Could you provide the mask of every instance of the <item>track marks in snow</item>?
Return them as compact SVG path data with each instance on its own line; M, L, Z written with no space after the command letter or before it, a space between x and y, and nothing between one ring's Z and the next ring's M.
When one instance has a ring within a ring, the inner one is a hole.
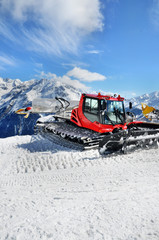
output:
M114 164L114 168L125 162L129 162L129 165L133 165L137 163L137 161L141 161L142 163L147 162L147 158L144 158L142 153L150 155L149 160L150 162L152 154L157 157L156 152L159 150L149 151L144 151L136 153L138 157L134 159L133 154L122 155L107 157L106 156L102 157L99 155L98 150L92 150L83 152L75 151L71 151L67 149L56 145L47 140L29 137L21 137L21 139L17 138L17 143L14 143L11 137L5 146L8 150L8 152L4 152L1 156L5 159L0 162L2 175L6 172L6 174L20 174L43 173L50 172L54 173L54 171L63 169L67 170L70 169L92 167L96 167L109 168L110 165ZM4 140L1 148L3 149ZM157 162L159 159L156 159Z
M80 167L85 167L90 166L101 165L101 157L97 150L92 150L88 152L83 152L67 149L68 148L58 146L54 144L47 140L41 139L37 139L36 137L32 138L30 136L30 139L27 143L23 142L15 146L16 152L16 158L11 157L11 173L15 174L24 173L34 173L41 172L52 171L60 169L68 169ZM11 154L15 155L15 151Z
M151 161L151 155L153 154L157 156L156 152L159 150L147 151L143 151L136 153L137 157L134 161L133 152L132 154L113 156L107 156L101 157L98 152L98 150L92 150L83 152L75 151L70 151L70 149L58 146L54 144L49 141L42 138L28 136L26 137L17 137L15 144L12 138L7 141L6 146L3 146L4 142L2 142L1 151L5 153L0 155L6 160L0 162L1 166L1 170L5 169L6 173L17 174L23 174L53 172L57 170L63 169L67 170L70 169L100 166L100 167L107 168L113 162L115 166L121 163L128 162L133 165L138 161L146 162L148 158L144 158L142 153L150 155L149 161ZM4 149L8 148L8 153ZM159 159L156 159L157 162Z
M58 191L66 191L67 184L71 187L71 191L91 191L94 189L102 190L100 182L104 182L108 189L114 187L115 188L123 184L128 184L131 178L135 181L135 177L141 177L141 182L145 172L149 171L157 177L157 173L154 170L155 162L159 160L156 156L158 156L158 149L139 152L135 154L119 155L118 156L104 157L100 156L97 150L92 150L83 152L66 150L66 148L61 148L53 144L46 140L41 139L33 138L29 136L17 137L16 142L12 141L14 139L8 138L7 145L8 152L3 153L0 163L1 167L4 166L0 170L3 178L0 184L2 187L9 186L32 186L36 185L43 186L45 184L54 186L56 183L60 183ZM90 178L90 183L88 180L88 186L81 187L84 180ZM77 190L77 183L74 188L74 183L79 182L79 187ZM148 158L144 158L144 154L147 154ZM153 159L151 164L151 155ZM127 173L128 169L131 173ZM65 183L67 183L64 188L63 187ZM115 181L114 175L116 179Z
M27 156L21 158L15 162L15 168L17 173L27 173L38 172L42 172L46 170L52 170L52 164L53 166L52 158L49 156L45 157L41 156L34 156L34 154L29 157L25 157Z
M51 171L61 169L67 169L81 167L86 167L90 166L101 165L100 159L101 160L100 156L95 160L96 159L84 158L83 160L83 157L80 152L75 152L71 153L65 152L59 153L42 153L38 155L34 153L24 153L26 154L20 157L19 155L18 159L12 161L12 173L25 173L42 172ZM95 150L94 153L96 153Z

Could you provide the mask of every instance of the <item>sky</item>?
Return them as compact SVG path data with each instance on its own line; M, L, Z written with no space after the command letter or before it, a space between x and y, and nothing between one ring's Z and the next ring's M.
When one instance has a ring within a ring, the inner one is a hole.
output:
M157 91L159 91L159 0L44 0L0 0L0 77L5 78L18 79L25 81L32 79L48 78L55 74L58 77L66 77L70 80L76 80L97 92L101 91L117 93L127 98Z

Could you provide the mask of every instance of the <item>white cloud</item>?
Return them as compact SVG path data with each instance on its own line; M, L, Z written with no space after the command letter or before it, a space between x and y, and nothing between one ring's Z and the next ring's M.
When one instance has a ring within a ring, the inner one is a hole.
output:
M41 69L41 70L43 69L43 63L38 63L38 62L35 62L34 65L35 65L35 68L36 68L35 71L38 71L38 69ZM37 69L37 70L36 69Z
M4 22L0 17L1 22L0 20L0 34L5 37L5 38L10 40L13 41L18 41L18 39L16 40L16 38L15 38L13 33L12 32L11 28L9 27L8 23L4 23Z
M15 66L15 59L14 61L13 57L11 57L4 55L0 55L0 68L1 70L5 70L7 66Z
M73 80L67 76L65 74L64 76L60 78L60 79L63 83L68 84L76 88L78 88L84 91L88 91L89 88L85 85L79 81L77 80Z
M134 92L133 92L130 94L134 97L138 95Z
M98 81L102 81L106 80L106 77L105 76L95 72L91 72L85 69L82 69L78 67L75 67L75 68L67 73L67 76L72 77L74 77L80 80L81 81L87 82Z
M69 76L65 75L61 76L57 76L56 74L48 72L49 73L46 73L42 71L39 75L36 75L36 77L40 78L53 79L58 81L59 82L63 83L67 85L67 84L76 88L78 88L84 91L88 91L89 89L88 87L79 81L75 79L71 79Z
M150 15L151 21L154 26L154 27L158 29L159 27L159 0L152 0L152 6L150 10Z
M76 62L68 63L62 63L61 65L68 68L69 66L69 68L71 67L75 68L73 67L79 66L83 67L87 67L90 65L88 64L83 62L75 61Z
M53 53L57 55L61 55L63 51L76 53L78 50L78 46L83 37L95 31L102 31L103 27L103 17L101 13L100 4L100 0L37 0L1 0L0 9L1 22L5 23L4 22L5 16L9 16L12 20L15 27L7 25L7 18L6 21L6 28L4 34L3 33L4 26L0 26L0 34L2 34L9 38L10 40L14 40L14 35L12 30L17 28L18 36L21 36L23 40L23 44L25 43L29 50Z
M38 77L42 79L43 78L49 79L53 79L57 78L57 75L53 73L47 72L49 73L45 73L44 71L42 71L37 75L35 76Z
M88 53L91 54L98 54L104 51L94 50L89 50Z
M0 64L0 70L2 71L7 70L2 66Z

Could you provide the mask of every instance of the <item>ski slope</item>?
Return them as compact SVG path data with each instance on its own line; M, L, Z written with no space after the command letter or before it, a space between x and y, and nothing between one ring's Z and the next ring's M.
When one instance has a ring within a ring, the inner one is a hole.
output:
M99 155L98 150L94 150L82 152L76 151L61 147L36 136L15 136L10 138L0 139L0 240L31 240L48 240L103 240L159 240L159 149L141 150L128 154L108 157L103 157Z

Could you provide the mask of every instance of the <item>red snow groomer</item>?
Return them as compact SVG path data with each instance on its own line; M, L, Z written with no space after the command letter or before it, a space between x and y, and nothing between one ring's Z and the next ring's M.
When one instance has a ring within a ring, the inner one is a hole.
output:
M53 116L54 120L49 120L39 119L35 127L36 131L42 135L59 144L66 146L84 149L99 148L100 153L105 153L117 151L125 152L133 146L142 148L144 147L148 148L152 146L158 147L159 135L159 124L139 121L135 121L135 115L131 112L125 112L124 99L120 95L116 96L102 95L99 92L97 95L91 94L82 94L79 102L75 104L75 101L69 102L62 98L56 98L56 101L60 104L54 108L57 110ZM36 108L36 104L34 104L32 109ZM129 107L131 108L131 102Z

